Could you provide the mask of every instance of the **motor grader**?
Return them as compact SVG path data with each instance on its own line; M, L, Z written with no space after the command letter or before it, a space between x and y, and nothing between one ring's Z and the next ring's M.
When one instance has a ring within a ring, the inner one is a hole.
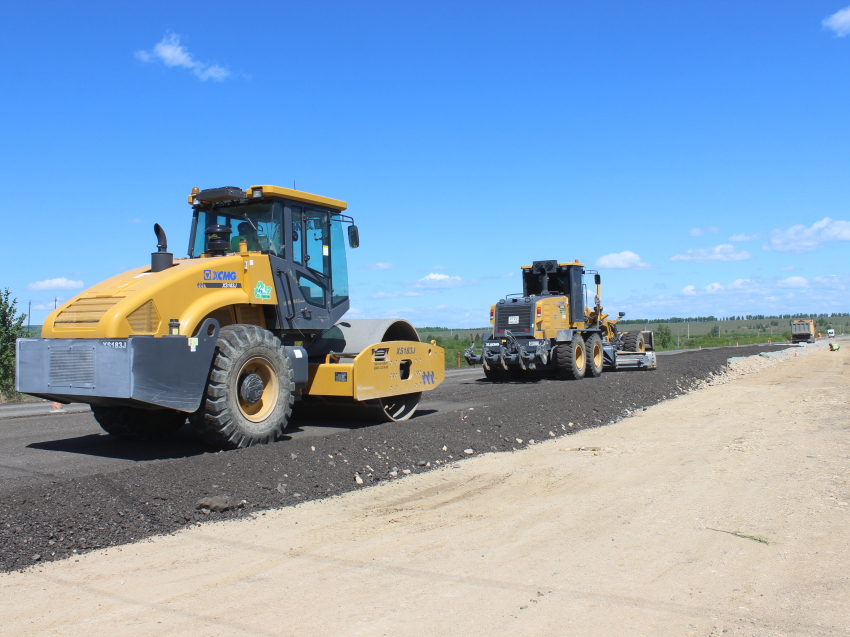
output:
M208 443L223 448L243 447L278 440L287 427L294 406L320 406L342 418L358 414L386 421L406 420L414 413L423 391L434 389L444 379L444 351L433 344L422 343L412 325L404 320L343 320L350 303L345 238L352 249L359 246L359 232L342 201L287 188L265 185L193 190L188 199L193 211L188 258L175 258L168 250L166 234L158 224L154 227L158 242L149 264L113 277L75 296L47 316L40 338L24 338L17 341L17 391L64 403L88 403L103 430L123 438L152 438L172 433L189 421Z
M531 372L549 372L562 379L580 379L586 376L599 377L605 369L655 369L657 365L652 331L618 331L617 324L626 313L620 312L618 318L610 320L601 305L601 278L598 272L587 270L579 261L562 263L552 260L543 260L522 267L523 293L509 295L490 307L490 322L493 326L492 336L483 340L481 353L476 353L474 346L466 350L465 357L470 365L482 364L487 379L498 381L520 378ZM596 288L593 307L585 303L586 291L583 274L593 274Z

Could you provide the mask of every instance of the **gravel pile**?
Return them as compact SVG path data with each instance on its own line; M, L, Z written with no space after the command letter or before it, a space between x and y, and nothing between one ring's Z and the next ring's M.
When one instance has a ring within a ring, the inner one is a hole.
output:
M325 437L301 438L254 448L142 463L121 471L0 491L0 571L16 570L47 561L65 559L91 550L113 547L212 520L245 517L265 510L336 495L388 480L392 480L483 453L516 450L534 442L617 421L635 411L689 391L724 375L730 349L715 349L660 356L657 371L605 373L599 378L567 383L543 378L494 385L483 379L443 386L428 394L417 417L405 422L366 426ZM779 348L764 346L745 348L734 353L754 354ZM466 409L428 408L431 404L464 404Z
M733 357L728 360L726 367L721 371L702 383L706 385L716 385L723 384L744 375L757 372L778 365L783 362L790 359L804 356L815 350L828 348L826 343L816 343L797 346L786 346L782 349L778 349L771 351L762 351L757 355Z

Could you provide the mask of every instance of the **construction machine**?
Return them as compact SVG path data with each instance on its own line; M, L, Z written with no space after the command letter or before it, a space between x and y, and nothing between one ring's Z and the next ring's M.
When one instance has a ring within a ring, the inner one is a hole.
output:
M792 343L814 343L816 331L815 328L815 321L812 319L802 319L800 320L793 320L790 322Z
M187 419L207 442L224 449L275 441L283 435L295 405L321 405L346 419L358 413L386 421L407 420L415 411L422 393L435 388L444 378L444 349L421 341L411 323L403 320L343 320L350 303L345 238L352 249L359 246L359 232L343 201L270 185L193 190L188 199L193 211L188 258L173 258L162 227L154 225L158 244L149 264L113 277L73 297L47 316L40 338L24 338L17 341L17 391L63 403L87 403L105 431L123 438L149 438L167 435L182 427Z
M522 267L523 293L507 295L490 308L490 322L493 326L492 336L483 340L481 353L476 353L474 345L465 351L465 358L470 365L482 364L487 379L498 381L519 377L531 372L549 372L562 379L580 379L586 376L597 377L606 369L655 369L657 365L652 331L618 331L617 324L626 313L620 312L618 318L610 320L601 305L601 278L598 272L587 270L579 261L560 263L555 260L543 260ZM586 291L583 274L593 274L596 288L593 307L585 303Z

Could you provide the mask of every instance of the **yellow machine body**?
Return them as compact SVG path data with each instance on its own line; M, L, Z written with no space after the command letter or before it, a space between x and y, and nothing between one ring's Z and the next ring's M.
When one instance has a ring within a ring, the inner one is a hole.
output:
M429 343L410 341L389 341L374 344L353 357L328 354L324 364L310 364L309 369L309 380L304 392L309 395L351 397L358 401L364 401L425 391L433 388L444 380L445 353L444 349Z
M193 335L206 316L216 318L221 326L237 323L265 326L262 305L272 305L278 302L268 255L247 252L222 257L174 260L175 266L159 272L150 272L150 265L134 269L106 280L77 295L53 311L47 318L42 329L42 338L125 338L135 335L165 336L168 332L170 319L179 320L181 334Z

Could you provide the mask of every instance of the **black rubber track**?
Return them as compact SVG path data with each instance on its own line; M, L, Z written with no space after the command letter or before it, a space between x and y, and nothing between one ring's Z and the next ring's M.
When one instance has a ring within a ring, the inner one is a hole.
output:
M427 471L426 463L457 462L466 456L462 450L472 448L476 453L509 451L521 448L531 440L542 440L587 428L605 425L634 411L688 391L693 384L721 370L729 356L749 355L779 348L762 346L707 350L660 356L658 371L611 372L576 383L543 378L492 384L481 375L466 382L447 383L424 396L417 416L411 420L364 427L324 437L302 438L244 449L163 460L145 461L120 471L5 488L0 483L0 571L13 570L99 548L115 546L174 531L199 522L241 517L267 509L288 506L361 488L353 478L357 471L367 486L390 478L392 470ZM206 515L195 509L198 499L212 495L227 495L236 501L247 500L242 508ZM429 408L429 404L448 401L476 406L474 411ZM152 456L158 447L149 442Z

